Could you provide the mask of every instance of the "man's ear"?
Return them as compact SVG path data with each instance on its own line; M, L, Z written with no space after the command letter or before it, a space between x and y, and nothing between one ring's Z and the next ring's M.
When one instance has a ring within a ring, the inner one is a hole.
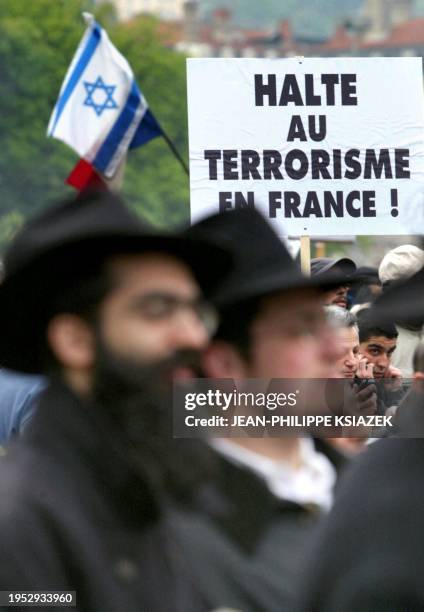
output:
M64 313L52 318L47 327L47 336L49 345L52 352L63 367L70 370L76 370L80 371L89 369L93 366L95 358L95 341L93 331L87 322L76 315Z
M209 346L204 350L202 363L203 369L207 377L212 379L227 378L240 379L245 378L248 374L248 367L246 362L242 357L237 349L232 345L224 341L217 340L211 342Z

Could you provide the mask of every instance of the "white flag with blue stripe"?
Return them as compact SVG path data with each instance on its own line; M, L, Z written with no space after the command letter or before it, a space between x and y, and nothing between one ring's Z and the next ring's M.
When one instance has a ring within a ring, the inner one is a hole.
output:
M84 17L88 23L88 27L81 41L63 82L58 99L50 119L47 134L61 140L70 146L99 172L109 178L113 177L127 149L142 145L162 133L159 125L149 109L146 101L135 82L133 73L127 61L112 44L105 30L95 21L93 16L85 13Z

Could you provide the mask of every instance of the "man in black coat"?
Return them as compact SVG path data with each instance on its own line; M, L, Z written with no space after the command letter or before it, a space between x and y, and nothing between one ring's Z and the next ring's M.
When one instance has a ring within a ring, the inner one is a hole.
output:
M188 487L190 462L183 463L186 447L173 448L169 427L168 391L171 379L193 375L199 351L205 346L216 322L214 309L202 299L199 286L212 287L225 273L231 261L224 249L178 235L157 234L142 224L114 195L92 193L51 209L30 221L14 240L5 257L6 276L0 288L0 364L25 372L46 374L52 379L26 435L10 447L0 466L0 591L76 591L76 609L95 612L163 611L198 612L208 609L187 565L170 524L163 493L168 479L176 489Z
M206 479L192 500L190 521L181 520L181 528L190 544L186 550L186 556L211 596L224 592L231 607L250 612L292 612L301 584L299 580L304 563L309 554L311 542L321 518L331 505L337 473L343 462L342 457L323 442L315 445L312 438L264 436L260 429L247 433L231 431L232 438L210 440L210 444L219 460L212 478ZM212 379L232 379L240 382L250 379L271 379L330 378L334 376L339 350L335 331L326 323L321 295L330 287L344 280L339 276L309 278L304 276L266 220L254 210L241 210L207 218L192 229L191 234L212 237L234 251L235 269L217 289L213 298L221 310L221 324L202 361L205 374ZM242 590L240 572L241 567L244 576Z
M422 476L424 468L424 441L420 439L403 439L387 438L377 442L362 455L352 470L344 478L338 492L335 505L317 542L309 571L304 579L304 596L298 609L307 612L417 612L424 610L424 589L422 580L424 539L423 519L424 513L424 491L422 485Z
M303 612L416 612L424 610L424 584L422 579L424 568L424 490L423 483L424 461L424 441L420 439L400 439L391 438L378 441L372 445L352 468L339 489L335 505L317 542L309 573L304 579L304 596L298 608ZM414 319L424 313L424 271L422 270L398 287L393 287L375 302L375 315L381 321ZM398 435L413 436L414 424L411 419L406 430ZM416 423L416 435L423 435L419 428L421 419ZM424 406L424 395L421 393L421 406Z

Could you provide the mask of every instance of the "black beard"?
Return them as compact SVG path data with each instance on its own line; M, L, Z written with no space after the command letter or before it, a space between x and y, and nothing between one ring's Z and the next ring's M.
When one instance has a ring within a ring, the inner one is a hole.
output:
M148 478L150 485L161 494L170 494L182 501L192 496L198 486L210 470L212 453L206 445L199 440L173 439L172 424L172 371L178 367L190 367L198 378L202 375L200 364L200 352L186 350L180 351L170 358L149 364L141 364L133 358L126 357L111 350L104 345L101 338L97 338L96 363L93 380L92 399L95 406L109 421L113 430L121 437L125 451L132 468L143 473L143 477Z
M190 368L193 372L195 377L202 377L203 375L200 365L201 357L199 352L191 350L183 350L179 351L169 358L144 364L135 359L113 351L106 347L99 337L96 346L96 363L94 371L92 395L94 400L102 404L106 404L112 409L124 399L130 397L136 397L143 403L150 398L161 404L172 399L172 373L176 368L185 367Z

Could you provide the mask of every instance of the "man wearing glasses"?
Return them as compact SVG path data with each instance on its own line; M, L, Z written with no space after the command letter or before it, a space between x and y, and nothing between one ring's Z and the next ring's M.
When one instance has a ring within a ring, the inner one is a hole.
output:
M169 429L169 392L172 379L193 376L198 366L199 355L217 324L214 310L202 297L201 288L213 287L224 275L231 262L225 250L202 241L175 235L156 234L134 217L116 197L105 193L91 193L42 213L26 225L13 242L5 256L5 277L0 289L1 332L0 365L26 373L45 373L51 382L24 437L11 446L0 466L0 546L4 554L0 570L0 590L26 592L30 591L75 592L77 609L96 612L145 610L190 612L203 609L201 596L187 575L186 566L171 542L163 497L164 481L170 479L176 487L180 471L172 472L184 452L174 450Z

